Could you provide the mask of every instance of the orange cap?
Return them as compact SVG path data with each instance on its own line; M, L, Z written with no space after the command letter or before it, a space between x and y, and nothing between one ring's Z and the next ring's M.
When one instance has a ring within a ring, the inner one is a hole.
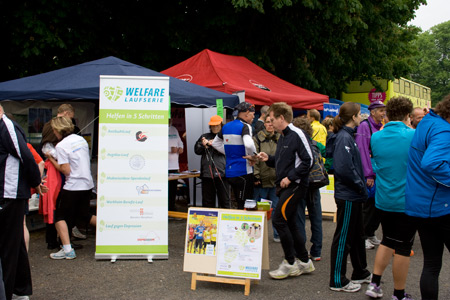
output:
M222 117L218 116L219 115L216 115L212 116L208 124L211 125L219 125L221 124L223 120Z

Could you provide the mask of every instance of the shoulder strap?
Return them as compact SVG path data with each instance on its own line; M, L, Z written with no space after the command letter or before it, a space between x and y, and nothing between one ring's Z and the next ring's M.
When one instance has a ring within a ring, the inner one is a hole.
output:
M370 123L368 119L364 119L366 120L363 120L363 122L367 122L369 127L370 133L370 137L371 137L373 133L371 124ZM369 153L371 157L372 155L372 153L370 140L369 138Z
M314 136L312 137L313 141L314 139L319 132L319 129Z
M370 132L370 136L372 136L373 132L372 127L368 119L364 119L366 120L363 120L363 122L367 122L369 127Z

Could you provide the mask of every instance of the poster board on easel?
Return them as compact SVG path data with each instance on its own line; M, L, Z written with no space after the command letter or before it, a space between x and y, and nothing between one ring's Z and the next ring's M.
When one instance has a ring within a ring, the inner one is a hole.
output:
M268 231L266 213L262 211L249 211L224 209L190 208L188 212L188 220L186 228L185 250L183 271L193 273L193 280L191 288L195 290L195 280L221 282L226 283L241 284L246 286L246 296L249 292L250 280L260 280L262 269L269 269L268 238ZM216 276L198 276L198 273L207 274ZM215 241L209 240L215 233Z

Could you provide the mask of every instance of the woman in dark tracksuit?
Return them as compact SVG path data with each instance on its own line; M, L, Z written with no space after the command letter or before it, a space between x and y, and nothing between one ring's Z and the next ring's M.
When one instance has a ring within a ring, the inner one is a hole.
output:
M367 269L365 242L363 235L362 205L367 199L367 190L365 186L365 179L359 151L354 139L355 128L361 123L360 105L348 101L341 106L339 114L334 121L334 141L327 144L327 154L331 152L333 156L335 187L335 200L337 207L337 223L331 249L331 260L330 289L335 291L356 292L361 288L361 283L370 283L371 274ZM347 257L349 252L353 268L351 282L346 276Z

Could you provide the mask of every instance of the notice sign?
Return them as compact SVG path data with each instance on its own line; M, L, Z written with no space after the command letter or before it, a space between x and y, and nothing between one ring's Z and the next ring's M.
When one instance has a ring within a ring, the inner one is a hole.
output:
M219 228L217 241L218 245L218 253L216 271L216 276L223 276L243 278L260 279L261 273L263 246L264 218L264 213L250 214L244 211L241 213L227 213L223 211L219 213Z
M168 257L168 209L167 205L168 187L168 119L169 97L169 77L100 76L99 139L98 147L97 220L96 259L134 258L151 259Z

